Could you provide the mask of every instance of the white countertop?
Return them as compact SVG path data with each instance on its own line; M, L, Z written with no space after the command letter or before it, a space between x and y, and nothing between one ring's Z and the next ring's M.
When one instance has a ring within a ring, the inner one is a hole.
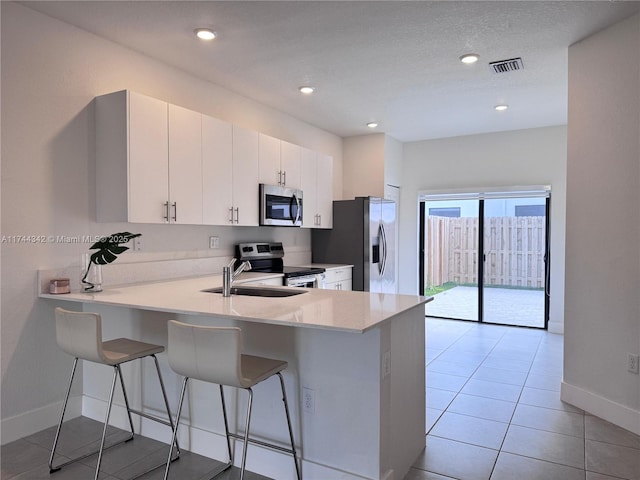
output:
M316 263L313 263L309 264L301 265L304 267L325 268L326 270L344 268L353 268L354 266L355 265L345 264L330 264Z
M145 283L108 288L98 293L75 293L56 295L41 292L40 297L81 303L110 305L147 310L233 318L248 321L290 326L326 329L362 333L393 318L397 314L431 301L431 297L317 289L304 289L306 293L289 297L270 298L234 295L225 298L220 294L202 292L202 290L221 286L221 275L209 275L200 277ZM237 284L266 277L262 274L247 272ZM273 288L296 288L292 287L268 287Z

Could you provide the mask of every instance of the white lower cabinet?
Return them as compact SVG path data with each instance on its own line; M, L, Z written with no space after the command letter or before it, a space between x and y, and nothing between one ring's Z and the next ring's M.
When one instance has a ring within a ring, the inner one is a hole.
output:
M325 272L325 289L338 290L352 290L352 266L345 266L343 267L327 268Z

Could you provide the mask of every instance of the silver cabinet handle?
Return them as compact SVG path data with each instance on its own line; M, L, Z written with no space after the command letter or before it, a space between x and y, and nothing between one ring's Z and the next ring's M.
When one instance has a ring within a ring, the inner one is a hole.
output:
M280 169L278 172L278 185L282 185L282 172Z
M286 186L286 171L284 171L282 172L284 180L282 184L284 186Z
M176 222L177 222L177 202L173 202L172 207L174 208L174 212L173 221Z
M229 222L232 223L234 222L234 210L232 206L230 209L229 207Z
M167 201L168 202L164 202L165 212L164 219L168 224L169 220L169 202Z
M236 207L235 210L235 223L238 224L239 222L239 207Z

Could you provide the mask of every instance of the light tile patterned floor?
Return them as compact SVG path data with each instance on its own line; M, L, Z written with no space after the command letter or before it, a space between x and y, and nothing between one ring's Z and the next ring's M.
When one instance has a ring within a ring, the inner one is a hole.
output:
M427 318L427 447L404 480L640 480L640 437L560 401L559 388L562 375L563 337L545 331ZM46 466L55 429L51 428L1 447L1 480L84 480L92 478L95 456L50 475ZM100 480L117 480L130 477L145 462L161 461L167 453L167 445L138 436L133 442L108 450L103 461L105 473ZM100 435L100 423L86 418L71 420L66 426L73 432L60 445L60 455L72 456ZM201 477L219 463L184 451L182 458L173 464L171 478L183 480ZM162 479L162 470L157 470L141 478L148 480ZM234 469L219 478L226 480L238 478L238 470ZM247 480L270 480L251 473ZM113 428L109 438L113 439L122 434Z
M560 401L560 384L562 376L563 337L539 330L427 318L427 447L405 480L614 480L619 479L640 480L640 437Z

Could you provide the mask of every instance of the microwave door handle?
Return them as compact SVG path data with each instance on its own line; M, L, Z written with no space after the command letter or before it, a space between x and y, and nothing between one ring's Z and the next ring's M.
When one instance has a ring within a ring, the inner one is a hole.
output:
M296 205L296 209L295 218L293 218L293 214L291 219L294 225L298 223L301 218L301 211L300 204L299 200L295 194L291 198L290 207L294 206L292 205L294 201Z
M297 210L294 218L293 207L294 203L295 203L297 207L297 200L295 196L294 194L290 199L289 205L290 217L292 224L296 224L295 223L297 216Z

